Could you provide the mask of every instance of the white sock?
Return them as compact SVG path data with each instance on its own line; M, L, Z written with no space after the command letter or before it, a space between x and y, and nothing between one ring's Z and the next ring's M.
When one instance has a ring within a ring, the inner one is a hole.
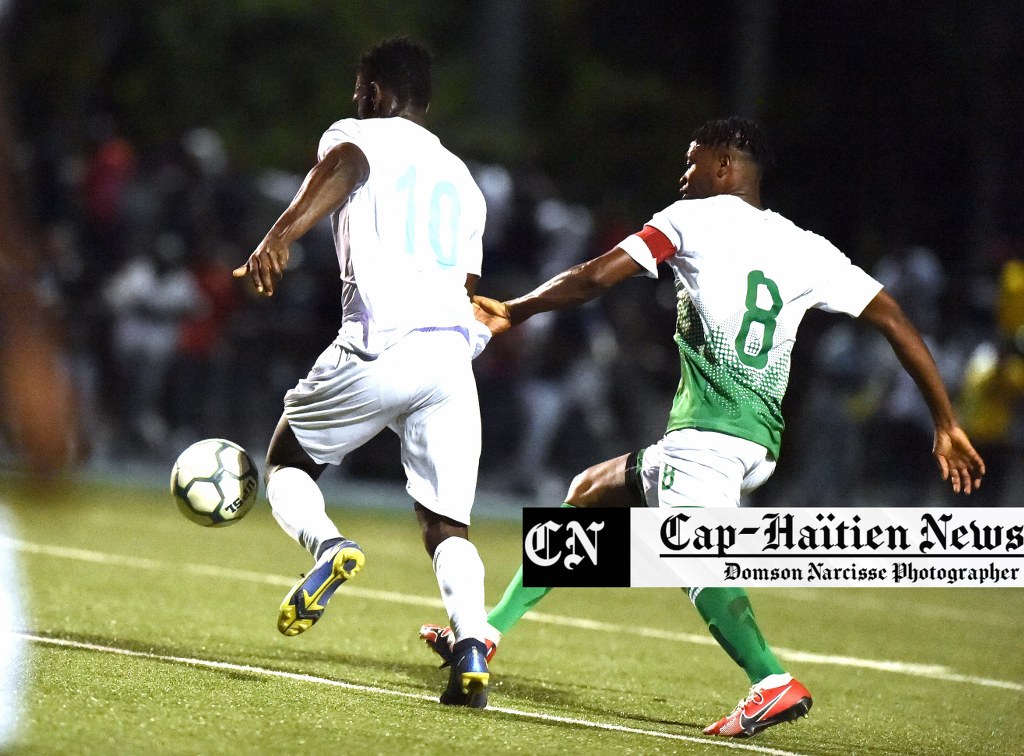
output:
M485 639L491 641L496 647L502 638L502 633L488 623L485 632Z
M444 540L435 551L433 563L444 606L447 611L456 642L470 637L483 641L489 633L484 604L484 566L474 545L466 539L453 536Z
M792 681L791 675L787 673L777 673L766 677L757 683L756 687L763 689L768 689L775 688L786 685Z
M321 542L331 538L340 538L341 534L326 513L326 507L323 495L316 483L308 474L297 468L281 467L272 472L267 482L266 491L275 518L281 528L315 557Z

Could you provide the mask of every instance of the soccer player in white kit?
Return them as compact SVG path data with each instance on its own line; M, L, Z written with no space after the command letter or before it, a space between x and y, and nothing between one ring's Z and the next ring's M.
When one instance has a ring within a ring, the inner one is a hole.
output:
M442 703L484 708L489 678L485 654L484 566L468 535L481 441L479 407L471 360L491 335L474 317L471 299L480 273L486 202L467 169L423 124L430 99L430 52L406 38L386 41L364 53L359 62L354 97L359 118L339 120L324 133L319 145L318 160L289 206L235 276L249 276L258 293L271 296L288 263L289 245L330 214L343 284L342 322L337 338L322 352L307 377L285 395L283 414L270 443L266 461L266 489L273 513L282 528L312 554L315 565L283 599L277 625L284 635L295 636L317 623L334 591L363 568L364 554L356 542L342 536L326 512L324 497L315 481L326 468L388 427L401 438L401 459L423 536L458 643Z
M588 302L624 279L639 274L655 276L658 263L669 264L675 278L678 298L677 342L682 373L664 438L646 449L592 466L573 480L565 501L570 506L730 507L769 478L779 456L783 426L781 403L789 377L790 357L799 324L807 309L814 308L855 316L882 332L924 396L934 421L934 455L954 491L970 493L984 475L984 464L956 420L947 392L924 342L894 299L828 241L761 207L760 180L771 155L761 129L749 120L734 118L709 122L695 132L680 185L681 200L655 215L643 229L603 255L566 271L524 296L504 303L477 296L478 316L497 334L535 314ZM705 734L747 738L773 725L806 715L813 701L807 689L784 670L760 634L745 590L734 588L690 588L689 595L717 642L750 677L751 691L730 714L705 728ZM521 569L489 616L488 651L493 654L498 639L551 589L523 587ZM450 656L449 629L425 624L420 635L442 657Z

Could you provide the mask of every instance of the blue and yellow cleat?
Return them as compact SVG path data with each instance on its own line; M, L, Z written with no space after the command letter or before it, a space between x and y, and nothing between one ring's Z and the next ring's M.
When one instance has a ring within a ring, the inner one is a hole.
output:
M365 557L357 543L346 539L326 550L314 566L290 591L281 604L277 625L280 632L287 636L295 636L307 630L319 620L335 590L358 573L364 565Z
M486 659L487 649L483 642L473 638L465 638L454 645L452 649L453 654L448 685L439 700L442 704L475 708L487 708L487 690L490 677Z

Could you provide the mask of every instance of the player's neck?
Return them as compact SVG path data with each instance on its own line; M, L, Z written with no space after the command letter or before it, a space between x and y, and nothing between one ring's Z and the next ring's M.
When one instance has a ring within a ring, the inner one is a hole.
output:
M758 188L751 189L739 188L729 193L739 198L750 204L760 210L764 209L761 202L760 192Z
M413 122L422 127L426 128L426 110L419 108L405 108L392 115L396 117L404 118Z

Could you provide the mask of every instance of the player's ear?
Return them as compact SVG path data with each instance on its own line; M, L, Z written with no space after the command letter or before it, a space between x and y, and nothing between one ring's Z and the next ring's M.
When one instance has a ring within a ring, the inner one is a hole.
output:
M370 98L372 107L371 112L375 115L379 113L384 96L384 94L380 86L375 82L371 81L368 86L370 94Z
M722 178L729 172L732 167L732 157L728 150L724 150L719 153L716 163L716 174L718 178Z

